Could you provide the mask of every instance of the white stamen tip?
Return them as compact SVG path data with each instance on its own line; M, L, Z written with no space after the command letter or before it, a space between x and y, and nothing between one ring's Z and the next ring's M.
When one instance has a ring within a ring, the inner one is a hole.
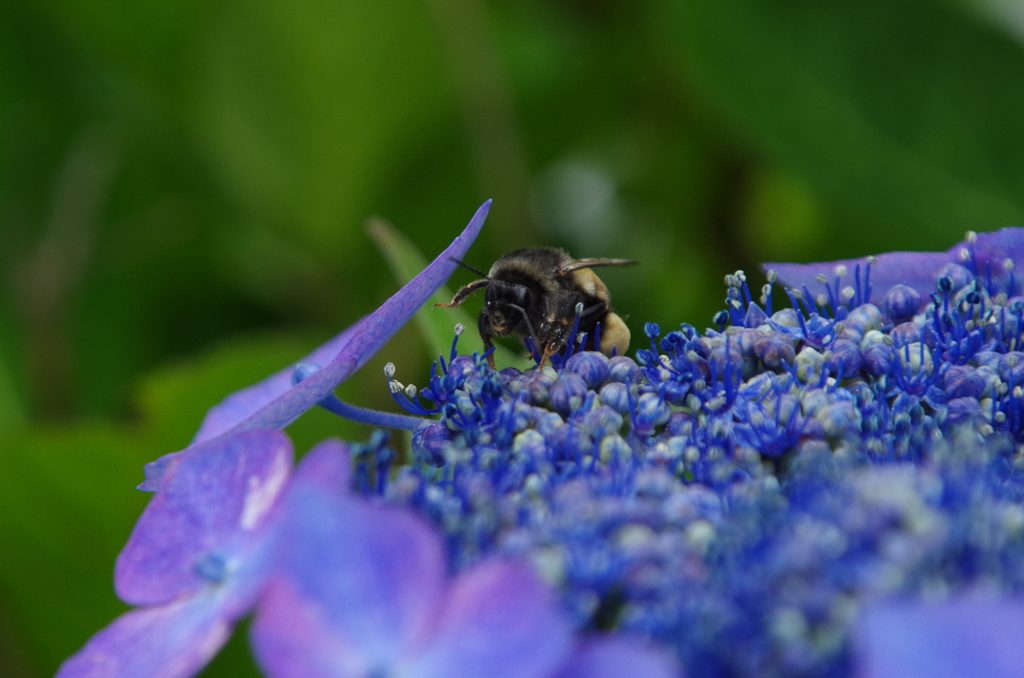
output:
M384 372L386 376L389 380L393 377L396 371L396 368L394 364L388 361L384 367Z
M461 323L457 323L454 328L454 331L457 336L460 336L465 330L465 326Z
M404 390L405 394L411 399L416 397L418 391L416 386L410 383Z
M848 273L848 268L844 265L837 265L835 269L835 275L839 277L845 277Z

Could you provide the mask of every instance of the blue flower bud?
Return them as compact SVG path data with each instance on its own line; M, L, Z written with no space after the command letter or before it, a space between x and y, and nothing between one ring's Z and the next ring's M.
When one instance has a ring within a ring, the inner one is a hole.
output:
M544 405L549 402L550 392L550 388L554 382L553 378L541 371L535 371L528 374L522 381L523 391L525 392L527 402L534 405Z
M795 358L794 362L797 372L797 377L802 381L806 382L817 379L820 374L824 361L823 355L810 346L805 346Z
M946 278L949 281L950 291L954 291L959 290L974 280L974 276L971 274L970 270L963 266L955 263L947 263L938 273L938 279Z
M745 318L744 323L747 328L755 328L766 323L768 318L765 312L756 303L752 303L748 308Z
M692 435L695 422L693 415L687 412L674 412L670 417L666 425L666 429L672 436L682 436L687 437Z
M608 377L610 371L608 358L600 352L586 351L571 356L564 367L566 371L579 375L590 390L599 387Z
M583 416L582 429L591 436L593 440L598 442L606 436L619 433L623 424L623 416L611 407L607 405L600 405Z
M937 282L937 286L940 291L944 293L950 293L954 288L954 281L949 275L943 275L938 278Z
M660 334L660 327L655 323L649 322L645 324L644 330L647 337L652 339L657 338Z
M499 376L503 390L508 395L514 395L522 390L522 386L521 382L524 377L523 373L519 369L512 367L501 369Z
M831 376L838 378L841 373L843 379L848 379L857 375L861 368L862 362L862 355L858 345L851 341L839 339L832 345L831 354L827 363Z
M636 363L642 366L657 365L658 363L658 356L652 351L648 349L638 349L636 352Z
M916 314L921 302L921 295L914 289L906 285L898 284L890 288L883 298L882 303L882 309L896 324L910 319Z
M449 364L448 371L449 374L457 376L466 376L472 373L475 367L475 361L472 355L459 355Z
M1006 382L1015 386L1020 385L1024 385L1024 353L1017 351L1012 351L1000 357L998 364L998 372L1000 377Z
M946 423L953 426L963 424L973 419L983 417L983 412L980 404L976 397L961 397L952 399L947 404L947 410Z
M633 384L640 383L642 376L642 372L639 366L633 360L626 356L617 356L610 359L609 364L609 369L608 380L614 382L628 383Z
M776 370L783 368L785 364L792 364L796 354L793 341L780 333L776 332L766 336L759 337L754 345L754 353L769 369Z
M564 416L579 408L586 398L588 391L586 383L579 375L564 371L550 387L550 399L552 407L558 412Z
M864 304L852 310L848 316L843 321L845 326L854 328L863 335L871 331L880 329L882 325L882 313L875 304Z
M549 434L545 435L545 439L548 446L552 451L557 461L582 462L584 457L593 453L594 443L590 436L579 427L563 424Z
M657 394L651 393L645 393L640 396L637 405L637 418L639 423L643 425L656 426L666 423L671 415L671 407L660 398Z
M737 347L741 355L745 358L755 358L754 346L756 342L762 335L757 331L750 329L743 329L732 335L731 343Z
M611 382L604 385L600 391L601 402L607 405L620 414L626 415L630 412L629 395L629 385L619 382Z
M816 418L808 418L804 424L803 435L804 438L815 440L821 440L825 438L825 430L821 422Z
M978 399L985 390L986 380L975 368L968 365L953 365L948 367L942 379L942 387L948 398L955 399L966 397Z
M915 343L921 342L923 338L922 328L914 322L908 322L897 325L889 332L889 336L896 347L900 347Z
M412 441L412 451L415 459L434 467L443 466L446 462L444 451L451 443L453 434L443 422L434 422L418 428L413 432Z
M787 327L800 327L797 311L792 308L786 308L774 313L771 318L774 323Z

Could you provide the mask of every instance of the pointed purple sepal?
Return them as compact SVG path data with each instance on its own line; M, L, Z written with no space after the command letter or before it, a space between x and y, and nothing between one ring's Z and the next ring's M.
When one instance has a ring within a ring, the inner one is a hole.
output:
M921 296L921 305L928 303L930 294L936 291L936 282L949 264L975 266L979 276L986 278L990 272L994 280L1005 280L1004 261L1024 261L1024 228L1005 228L991 233L979 233L974 244L960 243L945 252L894 252L878 255L870 270L870 283L875 292L871 299L877 304L890 288L898 284L904 284L916 290ZM817 278L820 274L826 276L830 285L835 280L837 267L844 266L848 271L842 285L854 285L854 272L859 265L861 277L865 276L868 257L806 264L782 263L764 263L761 270L775 270L781 282L788 287L799 289L806 285L813 294L824 291ZM964 259L967 250L969 259Z
M207 412L199 429L192 440L191 445L200 443L227 431L245 420L293 387L293 374L297 365L305 364L314 365L326 365L336 358L354 333L358 323L328 341L300 360L253 385L230 394Z
M237 574L240 568L252 566L246 560L258 546L268 518L290 475L293 453L291 441L280 431L256 430L219 438L190 448L176 457L167 467L159 493L153 498L142 514L115 566L115 584L119 597L132 604L147 605L163 604L183 595L192 594Z
M960 678L967 676L984 676L988 678L1018 678L1024 674L1024 645L1021 641L1021 631L1024 627L1024 600L1002 601L960 599L937 603L902 602L877 604L866 609L862 615L857 628L856 677L861 678Z
M454 259L462 259L480 231L492 203L487 200L477 211L463 232L432 263L375 311L313 353L309 358L332 353L337 344L343 345L330 360L319 361L324 367L295 385L291 385L291 369L286 369L255 385L232 394L209 412L196 436L196 442L244 430L283 428L313 406L362 366L385 344L448 279L457 266ZM146 480L138 488L154 492L159 486L164 464L163 457L146 466Z
M63 663L55 678L187 678L199 672L229 637L234 619L226 619L222 609L223 601L210 594L189 598L164 606L134 610L123 615L91 638L81 650Z

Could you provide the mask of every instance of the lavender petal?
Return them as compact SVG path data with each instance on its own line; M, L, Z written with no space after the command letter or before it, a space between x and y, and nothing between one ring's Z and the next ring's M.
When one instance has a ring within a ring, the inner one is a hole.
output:
M656 650L619 636L610 636L583 643L574 653L568 664L557 674L557 678L681 678L682 672L667 652Z
M571 626L561 614L550 590L527 565L492 560L465 572L455 580L432 642L416 663L414 673L418 678L441 678L456 675L462 678L488 678L497 674L507 678L545 678L552 675L571 653Z
M875 292L871 299L877 301L895 284L904 284L918 291L922 295L923 303L928 301L928 295L934 290L937 274L944 265L955 260L946 252L894 252L877 255L877 264L871 264L870 279L871 285ZM867 262L865 258L806 264L782 263L762 263L762 270L776 270L780 281L786 286L799 289L806 285L814 294L824 289L816 279L820 275L824 275L832 282L837 266L844 266L851 272L859 265L863 271Z
M318 365L328 364L338 355L352 337L359 324L355 324L337 335L300 360L255 384L230 394L207 412L199 429L190 444L194 445L210 439L229 430L247 419L260 409L270 404L273 400L289 391L293 385L292 377L295 365L304 363Z
M165 603L182 595L197 592L234 572L259 543L270 513L290 474L293 452L290 440L280 431L246 431L230 437L223 437L192 447L174 459L165 473L160 491L146 507L116 563L115 584L119 597L132 604L149 605Z
M881 678L891 676L906 678L959 678L963 676L985 676L989 678L1014 678L1020 676L1024 662L1024 645L1020 641L1020 629L1024 628L1024 605L1019 601L990 601L954 600L936 604L912 603L893 603L877 605L866 610L858 626L858 678Z
M165 606L133 610L123 615L97 634L77 653L65 661L57 673L57 678L187 678L199 672L225 643L235 619L226 619L216 597L205 595L186 599Z
M948 264L964 264L963 253L967 247L973 250L973 259L979 275L985 277L990 270L994 278L1005 279L1003 265L1007 260L1024 262L1024 228L1005 228L998 231L977 234L974 244L958 243L945 252L895 252L877 255L877 262L871 265L870 280L878 301L893 285L904 284L916 290L921 296L921 305L927 304L942 269ZM832 282L837 267L845 266L848 271L854 271L857 266L865 268L867 258L805 264L781 263L766 263L761 266L764 271L775 270L784 285L799 289L806 285L814 293L822 287L815 278L824 274Z
M260 662L269 676L322 675L316 667L325 665L384 666L409 653L430 632L445 582L445 562L440 540L426 523L407 511L376 506L324 490L320 486L297 477L287 497L284 539L279 549L281 574L274 580L260 606L253 630L253 645ZM297 635L294 625L301 619L309 628Z

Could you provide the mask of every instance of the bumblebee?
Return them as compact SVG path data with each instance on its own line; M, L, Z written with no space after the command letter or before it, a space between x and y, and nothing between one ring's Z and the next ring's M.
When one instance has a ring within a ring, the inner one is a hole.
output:
M435 304L447 308L460 306L469 296L486 287L485 303L478 320L479 332L487 351L493 346L492 338L517 334L521 339L532 338L541 357L542 366L552 354L561 350L569 340L578 317L578 334L586 333L586 350L598 350L607 355L616 354L625 355L631 334L620 317L612 310L609 291L606 286L590 268L596 267L633 265L637 262L623 259L588 258L575 260L564 251L552 248L533 248L514 251L498 259L486 274L462 262L456 262L483 277L459 289L450 304Z

